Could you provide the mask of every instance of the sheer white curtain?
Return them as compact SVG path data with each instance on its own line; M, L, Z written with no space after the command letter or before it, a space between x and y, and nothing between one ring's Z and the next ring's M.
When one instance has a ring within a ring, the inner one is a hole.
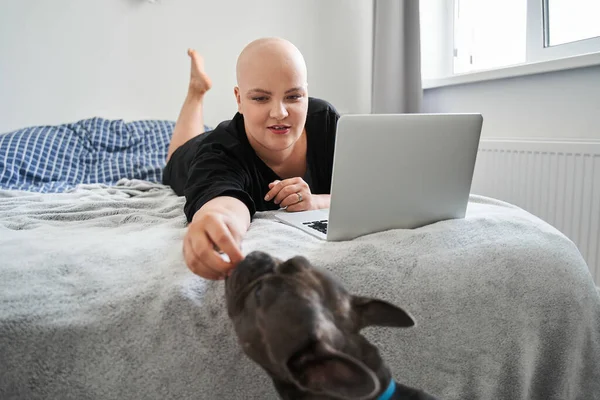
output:
M421 65L419 0L374 0L374 31L373 56L372 113L421 113L422 93Z

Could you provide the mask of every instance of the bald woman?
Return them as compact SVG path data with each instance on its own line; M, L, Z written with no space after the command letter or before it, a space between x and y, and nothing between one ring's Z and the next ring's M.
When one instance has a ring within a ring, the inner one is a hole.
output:
M255 212L285 208L290 212L328 208L330 203L330 191L336 127L339 115L331 104L308 96L307 69L303 56L293 44L280 38L262 38L248 44L239 55L236 67L237 84L234 89L238 110L232 118L219 124L214 130L203 133L202 105L204 95L213 85L204 72L202 59L194 50L188 52L192 64L189 91L175 126L162 181L171 187L178 195L187 197L184 210L189 223L183 246L185 261L192 272L207 279L224 279L243 257L239 247ZM229 257L229 263L219 256L219 249Z

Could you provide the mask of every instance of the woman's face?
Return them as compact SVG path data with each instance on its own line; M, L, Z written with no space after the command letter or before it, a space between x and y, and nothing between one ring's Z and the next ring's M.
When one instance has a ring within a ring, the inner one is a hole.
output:
M258 59L247 67L239 84L235 89L235 93L238 105L238 110L244 117L246 133L251 144L257 152L272 156L293 146L302 134L305 124L308 107L308 97L305 71L294 63L284 57L266 57Z

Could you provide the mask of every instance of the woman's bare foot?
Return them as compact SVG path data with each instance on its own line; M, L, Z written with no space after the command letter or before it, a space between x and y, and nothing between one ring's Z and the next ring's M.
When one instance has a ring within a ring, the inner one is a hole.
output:
M197 95L204 95L212 86L212 82L206 73L204 69L204 61L202 57L193 49L188 49L188 55L191 59L191 73L189 87L190 92L192 92Z

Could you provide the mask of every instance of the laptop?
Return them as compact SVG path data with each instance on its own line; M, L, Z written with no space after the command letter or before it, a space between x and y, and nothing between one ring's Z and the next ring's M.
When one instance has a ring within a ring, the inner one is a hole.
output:
M298 212L277 211L274 217L281 222L295 227L318 238L329 241L351 240L361 236L393 229L414 229L444 220L464 218L469 198L483 121L482 114L355 114L341 116L338 121L334 153L330 208Z

